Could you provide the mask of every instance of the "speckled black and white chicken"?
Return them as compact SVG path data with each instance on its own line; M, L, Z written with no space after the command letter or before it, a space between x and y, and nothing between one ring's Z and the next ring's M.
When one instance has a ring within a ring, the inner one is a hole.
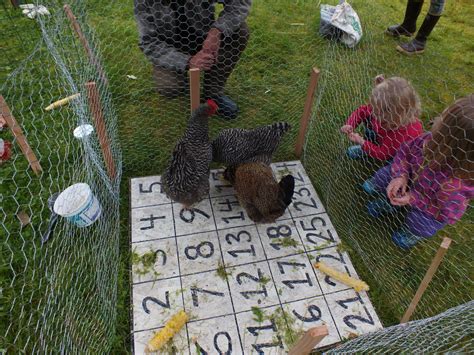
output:
M235 128L222 130L212 143L213 161L229 165L233 165L251 162L262 162L270 165L273 154L276 150L284 134L291 128L290 124L283 122L278 122L273 124L252 129L247 129Z
M167 196L171 199L182 204L187 208L200 201L208 195L209 191L209 176L210 164L212 160L212 149L208 133L208 117L214 115L218 107L213 100L209 100L192 113L186 130L175 146L169 166L166 169L162 176L162 183L163 189Z

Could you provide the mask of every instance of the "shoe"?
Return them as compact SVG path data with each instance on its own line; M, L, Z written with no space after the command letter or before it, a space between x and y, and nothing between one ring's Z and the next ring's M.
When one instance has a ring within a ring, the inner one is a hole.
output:
M425 239L412 233L405 228L401 228L403 229L397 231L393 233L392 238L393 243L402 249L407 250L408 250L414 246L420 241Z
M404 19L402 24L390 26L385 32L388 35L395 37L405 36L410 37L415 33L416 29L416 22L419 15L421 11L423 5L423 1L417 0L408 0L405 13Z
M424 52L425 47L425 43L420 41L415 38L412 41L398 45L396 48L399 52L409 55L420 54Z
M210 97L210 99L214 100L218 107L217 114L218 115L223 118L227 120L232 120L236 118L239 112L239 109L236 103L229 97L225 95L222 95L218 96Z
M367 211L370 216L374 218L378 218L384 214L392 214L397 212L397 208L396 208L389 203L385 198L380 198L370 202L366 204Z
M379 192L376 189L375 185L372 183L371 179L367 179L362 185L363 190L370 195L375 195Z
M346 152L347 156L351 159L360 159L364 157L365 157L365 153L360 145L355 145L349 147Z

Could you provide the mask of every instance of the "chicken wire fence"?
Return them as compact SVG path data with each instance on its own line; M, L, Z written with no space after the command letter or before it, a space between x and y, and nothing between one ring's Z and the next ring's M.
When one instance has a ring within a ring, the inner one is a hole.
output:
M403 212L376 220L366 213L365 206L371 199L359 186L384 164L373 160L352 160L345 155L350 142L339 130L350 113L368 100L377 74L406 77L421 96L424 122L436 116L456 98L472 91L469 87L447 96L437 94L437 88L459 88L454 79L437 75L445 64L434 48L418 65L430 67L429 71L419 72L404 58L379 50L385 40L380 34L380 18L386 10L377 3L357 1L351 2L362 18L364 37L354 50L317 35L320 6L317 2L300 0L292 7L288 1L234 1L234 8L212 1L197 5L170 1L164 12L161 2L124 0L96 2L75 0L69 4L92 50L92 57L87 54L63 9L64 1L42 1L51 15L37 16L33 23L7 4L0 18L8 24L6 55L1 65L9 75L1 91L43 166L43 175L38 179L28 170L26 161L17 148L10 162L2 167L4 197L2 226L7 235L2 247L2 268L9 285L3 286L5 327L1 334L7 346L20 350L105 350L110 348L115 327L119 244L118 196L122 163L124 178L160 174L166 165L176 141L184 131L190 112L187 73L189 59L199 52L214 9L223 19L218 28L227 34L222 57L202 74L202 98L227 94L239 107L238 119L210 118L210 137L224 128L237 127L251 128L280 121L289 122L294 128L287 133L274 157L274 161L295 160L294 146L305 101L311 67L318 66L321 74L302 160L360 274L372 287L372 300L386 326L396 323L408 306L443 236L451 236L454 242L412 318L432 317L404 328L399 326L358 339L345 343L340 351L356 351L396 347L402 337L411 336L404 344L406 351L421 349L413 339L421 329L426 337L444 333L456 319L462 325L456 328L459 340L472 333L472 309L470 284L472 245L472 213L471 208L456 225L444 228L436 236L405 252L391 244L390 237L404 222ZM103 216L91 227L80 229L60 221L50 242L41 248L39 241L48 224L49 212L46 201L51 194L79 181L88 183L102 204ZM79 124L92 123L84 82L97 82L117 172L116 178L110 181L98 138L94 134L85 140L74 139L71 131ZM49 112L42 110L51 102L75 93L82 93L70 106ZM25 209L32 218L30 226L20 229L15 213ZM28 52L35 48L21 66L11 73L16 54ZM174 32L166 25L171 10L177 13L178 31ZM449 340L432 349L456 349L456 340ZM472 349L472 339L463 341L458 349ZM208 56L202 54L200 66L210 65ZM181 74L171 77L164 68L173 68ZM128 192L122 190L121 205L126 205ZM235 22L225 11L232 11L241 21ZM118 151L118 133L124 161ZM18 29L30 28L26 37ZM180 54L168 49L179 45Z

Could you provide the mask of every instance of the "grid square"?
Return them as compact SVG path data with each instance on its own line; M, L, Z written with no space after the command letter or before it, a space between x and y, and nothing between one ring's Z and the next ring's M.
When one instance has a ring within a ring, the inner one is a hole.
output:
M181 292L181 287L179 278L163 280L133 285L133 330L137 331L160 327L163 327L168 319L179 310L183 308L183 304Z
M276 259L269 261L276 287L282 303L299 300L317 295L322 295L322 292L318 284L318 281L314 273L311 265L306 254L299 254L297 255Z
M272 169L278 181L286 175L291 174L295 179L295 186L299 186L311 184L311 182L307 175L305 170L300 161L290 161L286 162L272 163L271 165Z
M176 244L175 238L166 238L168 239L163 239L146 242L134 243L132 246L132 273L133 283L150 281L159 279L175 277L179 275L179 271ZM156 260L153 264L149 266L150 260Z
M265 256L258 233L256 226L247 226L243 227L239 227L217 231L219 238L224 260L224 264L227 266L233 266L265 260Z
M218 229L225 229L240 226L251 225L255 223L250 219L244 209L240 205L238 201L236 196L228 196L224 197L212 198L211 201L216 223Z
M181 204L173 203L173 211L175 220L176 236L209 231L213 231L216 229L214 223L212 211L209 199L207 198L192 206L192 208L188 209L183 208Z
M202 355L203 353L201 349L207 354L243 354L244 352L241 347L239 334L234 315L230 315L199 321L193 321L188 324L188 330L190 339L192 339L193 343L190 348L191 354Z
M219 316L231 314L233 313L232 303L227 283L223 278L219 277L215 271L185 276L182 279L184 302L186 311L192 320L199 320Z
M295 187L292 204L288 207L293 218L310 215L317 214L325 212L324 207L317 194L313 187L310 185L303 186L299 186Z
M209 179L210 183L210 197L219 197L224 196L235 195L235 190L229 182L224 179L223 175L224 169L216 169L211 171Z
M347 253L338 251L336 246L322 250L309 253L310 259L312 260L312 264L321 261L338 271L343 272L354 278L359 278L353 266ZM324 294L326 294L350 288L347 285L335 280L317 269L314 270Z
M132 226L131 230L132 238L132 242L147 241L154 239L160 239L174 236L174 226L173 217L171 209L171 205L162 205L158 206L131 209L131 220Z
M286 221L278 221L273 224L257 225L260 236L266 255L268 259L291 255L304 252L303 246L293 221L288 220Z
M228 280L234 305L236 312L248 311L253 307L265 307L279 304L279 301L269 268L266 262L259 262L230 268L226 268L229 274Z
M382 326L378 317L365 292L357 293L352 289L347 290L334 293L325 296L339 332L341 336L342 340L353 337L360 334L372 332L381 329Z
M178 251L180 263L181 274L184 275L208 271L217 269L219 265L222 261L219 244L216 232L209 232L205 233L194 234L178 237L177 236Z
M161 176L150 176L146 177L136 178L131 179L130 185L131 193L131 207L133 208L150 206L171 203L171 200L167 197L162 188L161 183Z
M295 224L305 247L306 251L318 250L336 245L340 243L340 239L327 214L322 212L321 214L295 218Z

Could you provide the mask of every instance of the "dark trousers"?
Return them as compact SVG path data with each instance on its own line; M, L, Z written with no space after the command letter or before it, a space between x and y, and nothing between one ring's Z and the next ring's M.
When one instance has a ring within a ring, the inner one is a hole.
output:
M230 36L225 36L221 35L221 44L216 63L212 66L210 70L204 73L204 84L203 88L205 97L209 97L222 95L228 78L239 60L242 52L245 50L249 37L249 30L247 24L244 23L239 29ZM189 89L188 74L187 72L182 73L165 69L165 68L154 66L153 71L153 76L156 84L156 88L159 93L169 98L173 98L180 95L187 93ZM194 38L190 41L184 38L181 42L176 41L176 47L181 51L192 56L201 50L205 37Z

